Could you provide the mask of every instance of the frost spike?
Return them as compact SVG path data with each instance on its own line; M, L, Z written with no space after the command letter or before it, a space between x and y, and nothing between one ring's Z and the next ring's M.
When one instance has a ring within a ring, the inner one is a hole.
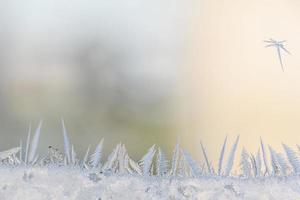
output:
M271 162L273 170L273 175L274 175L278 174L279 170L278 172L279 168L278 170L279 165L277 160L277 156L275 150L274 151L270 145L269 144L269 149L271 158Z
M129 174L133 174L133 172L129 166L129 158L128 154L125 154L124 161L124 166L125 170L129 172Z
M173 151L172 161L172 165L170 171L170 175L176 175L177 168L178 168L179 152L180 146L179 148L179 144L178 141Z
M276 153L277 160L280 167L281 173L282 171L282 175L284 175L285 177L288 166L282 154L278 153Z
M71 160L73 165L77 164L76 163L76 158L77 156L73 145L72 144L71 151Z
M239 140L239 136L238 136L230 152L227 163L225 172L225 176L229 176L230 173L232 169L234 160L235 154Z
M102 155L103 143L104 139L102 138L96 148L94 153L92 154L90 158L91 160L91 164L93 168L97 168L101 160Z
M292 165L294 174L299 174L300 170L300 163L298 158L295 152L291 148L286 145L282 143L282 145L285 151L288 158L290 164Z
M66 164L69 164L71 162L70 147L70 142L67 131L65 125L64 120L65 119L61 118L62 127L63 131L64 144L64 148L66 159Z
M256 155L255 160L255 161L257 169L257 176L261 176L261 161L260 150L259 149Z
M25 157L24 161L27 165L28 161L28 157L30 144L31 134L31 124L30 122L29 127L27 139L25 153Z
M41 131L42 121L40 121L40 122L37 129L36 130L35 134L32 139L30 147L30 152L28 158L28 162L30 162L34 161L34 160L36 157L36 152L39 141L39 139Z
M157 174L158 176L162 176L166 174L168 169L168 162L165 155L162 151L160 147L158 149L157 159L156 166Z
M187 177L192 176L191 172L191 168L188 165L188 164L185 159L183 154L183 150L181 148L180 150L180 155L181 155L178 162L178 171L176 175L179 176L183 177Z
M127 152L124 144L122 144L119 150L117 158L118 158L118 167L119 173L123 174L126 173L126 169L125 158L127 154Z
M264 164L266 169L266 173L269 174L270 174L270 170L268 166L267 160L266 153L262 139L261 137L260 139L261 145L263 157Z
M108 156L106 163L103 166L102 170L112 170L113 165L117 158L120 146L121 146L121 143L120 143L114 148L113 152Z
M201 147L202 151L205 161L207 169L209 174L211 174L211 168L206 154L204 146L203 147L202 142L200 142Z
M226 136L221 150L218 164L218 175L220 176L222 172L222 165L224 157L225 150L227 141L227 136Z
M87 161L89 153L90 147L89 145L86 152L82 163L84 164L82 165L85 165Z
M201 147L205 160L209 174L211 174L211 169L208 159L204 146L203 145L201 141L200 143Z
M143 169L143 174L144 176L148 176L151 175L151 171L150 173L152 162L153 162L153 158L156 150L155 149L155 145L151 146L147 152L143 157L140 162Z
M254 177L257 177L258 175L258 170L255 158L253 154L251 154L250 158L253 171Z
M249 162L249 155L245 149L245 148L242 149L241 158L241 166L243 173L243 174L245 177L249 177L251 173L251 166Z
M20 140L20 146L19 159L22 163L23 159L22 158L23 154L22 153L23 149L22 140Z
M191 170L192 176L194 177L198 177L201 173L199 167L197 163L187 151L183 150L182 153L183 151L183 155L185 160L188 164L188 165Z
M139 165L134 161L130 158L129 159L129 164L134 171L140 175L142 175L142 170L141 170Z

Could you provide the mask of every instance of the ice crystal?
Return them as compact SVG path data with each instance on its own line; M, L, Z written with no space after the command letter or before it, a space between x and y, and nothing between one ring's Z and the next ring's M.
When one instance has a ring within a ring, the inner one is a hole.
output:
M209 158L204 146L201 142L198 150L202 150L204 159L200 161L195 160L189 152L185 150L177 143L174 149L171 161L161 149L154 144L137 163L128 155L125 145L121 143L117 144L106 160L102 153L104 142L102 138L91 155L89 146L82 160L77 155L75 149L71 142L63 121L64 150L62 151L53 146L48 146L48 152L44 155L39 155L37 149L41 134L42 123L41 121L32 138L30 126L25 146L21 141L19 146L0 152L0 199L295 199L300 199L299 180L298 176L300 172L299 147L297 152L285 144L282 145L284 153L279 153L270 146L266 148L261 139L261 147L256 154L251 154L243 148L239 161L235 160L239 141L239 135L235 140L227 157L227 161L224 166L224 159L227 146L227 137L225 138L215 170L213 163ZM13 193L14 188L19 189L25 194ZM240 163L239 169L235 169L233 174L234 163ZM276 195L267 191L280 190ZM18 179L30 185L19 184ZM59 187L52 187L50 184L59 185ZM51 189L54 194L49 194ZM29 193L33 190L37 193ZM266 197L260 198L263 194Z

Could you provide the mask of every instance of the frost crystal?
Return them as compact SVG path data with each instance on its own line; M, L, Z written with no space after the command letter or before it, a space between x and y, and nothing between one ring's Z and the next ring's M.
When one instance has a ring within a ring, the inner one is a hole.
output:
M134 161L128 154L124 144L119 143L104 162L102 151L104 140L100 140L91 156L89 146L84 156L81 160L76 154L74 147L71 143L63 122L64 151L61 151L53 146L49 146L47 154L38 156L37 149L41 132L42 121L31 138L31 127L25 145L21 142L19 147L0 152L0 199L72 199L76 200L83 199L213 199L300 199L300 190L296 187L299 183L300 163L298 153L289 146L282 144L285 154L276 152L270 145L267 150L261 139L261 149L254 155L243 149L241 153L239 169L234 169L234 163L239 163L235 159L238 146L239 136L235 141L229 152L226 165L223 164L227 140L226 138L221 149L220 157L218 161L216 171L202 143L199 145L205 159L198 163L192 156L177 143L174 149L171 163L160 148L152 145L139 162ZM271 162L271 169L267 164Z

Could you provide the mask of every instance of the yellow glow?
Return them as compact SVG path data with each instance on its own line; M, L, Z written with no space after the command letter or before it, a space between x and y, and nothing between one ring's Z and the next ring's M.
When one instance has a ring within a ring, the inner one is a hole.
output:
M194 15L190 40L191 51L188 57L189 61L182 69L183 78L182 107L182 130L184 136L191 135L184 142L194 147L199 144L200 139L206 144L209 154L215 159L218 155L224 138L227 133L232 142L239 133L241 137L240 144L253 152L257 151L260 136L268 143L278 149L282 142L293 145L300 142L300 32L300 2L291 0L255 0L251 1L241 0L204 0L199 5L199 13ZM262 40L269 39L287 40L286 47L293 55L283 54L283 62L286 69L283 74L275 49L271 48L265 48ZM194 150L200 152L200 148Z

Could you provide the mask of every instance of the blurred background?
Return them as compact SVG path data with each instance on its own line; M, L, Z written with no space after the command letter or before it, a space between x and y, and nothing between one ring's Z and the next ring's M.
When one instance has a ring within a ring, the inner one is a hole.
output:
M254 152L258 149L260 136L269 144L279 148L282 141L292 145L300 141L300 78L299 57L296 53L300 51L300 3L295 0L261 0L247 1L191 0L187 1L179 0L126 1L114 0L109 1L57 0L29 0L25 1L12 0L0 2L0 125L1 133L0 146L2 150L18 145L20 138L25 141L29 123L36 127L40 119L44 120L42 131L40 150L45 151L48 144L62 149L62 140L60 118L64 118L71 140L81 156L90 143L94 147L101 138L105 138L105 152L109 151L120 141L124 142L130 154L137 159L154 143L160 145L169 155L177 140L196 157L201 157L199 145L201 139L204 143L212 160L216 161L224 138L228 134L231 143L237 135L241 135L241 145ZM274 48L265 49L262 41L271 37L278 40L287 40L286 47L293 55L283 55L283 62L286 70L283 74Z
M60 118L64 118L72 141L80 155L84 152L90 143L94 147L103 136L106 142L106 150L110 151L114 145L121 141L125 143L131 155L140 157L153 142L168 148L176 142L177 135L176 115L177 117L176 103L178 95L178 69L184 62L185 50L187 46L186 40L193 3L179 0L125 1L114 0L110 1L57 0L36 0L20 1L1 1L0 10L0 104L1 150L16 146L21 138L25 140L30 121L35 128L41 118L45 121L42 129L41 150L47 150L48 145L56 146L62 149L62 140Z

